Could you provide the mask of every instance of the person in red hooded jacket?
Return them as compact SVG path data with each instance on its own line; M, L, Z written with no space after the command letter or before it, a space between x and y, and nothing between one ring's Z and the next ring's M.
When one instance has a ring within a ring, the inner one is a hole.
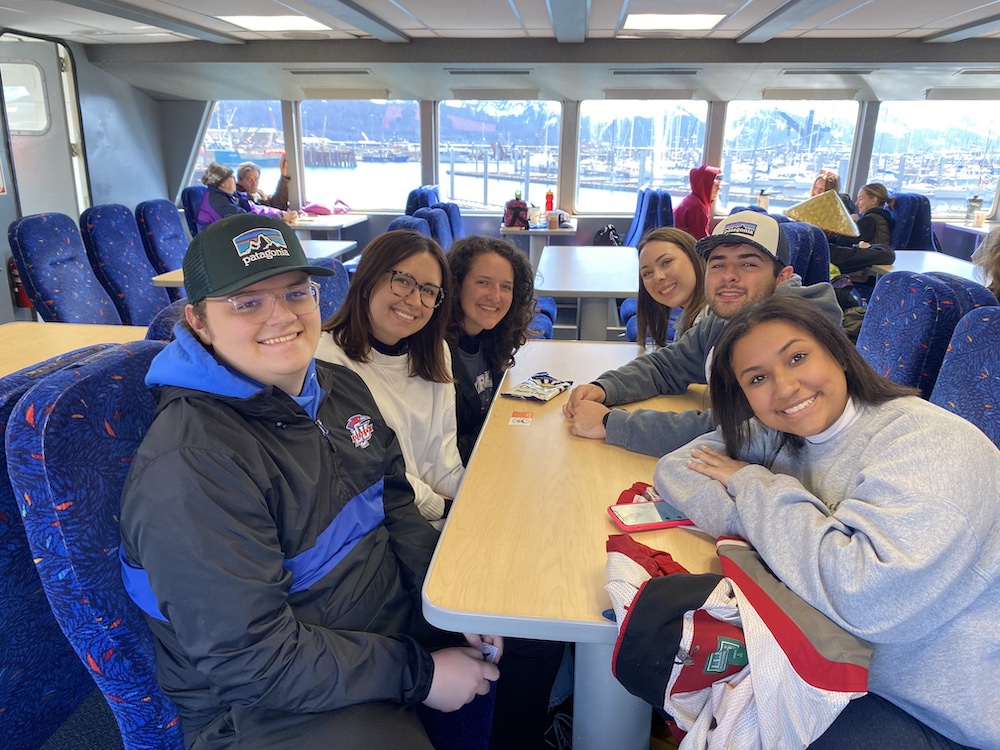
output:
M712 214L712 207L718 193L721 179L721 169L711 166L700 166L690 170L689 175L692 192L684 198L674 211L675 226L691 234L697 241L711 234L709 224Z

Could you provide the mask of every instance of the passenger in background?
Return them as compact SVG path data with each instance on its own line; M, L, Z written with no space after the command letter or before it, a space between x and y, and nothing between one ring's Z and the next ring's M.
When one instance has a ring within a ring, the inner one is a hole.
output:
M695 239L688 233L677 228L664 227L651 230L638 242L640 283L638 287L636 312L639 347L644 349L648 338L659 348L668 345L668 331L672 310L679 307L684 313L674 326L673 341L677 339L694 324L697 317L706 309L705 292L705 263L695 250Z
M293 224L297 218L296 212L258 205L237 191L236 180L232 169L217 162L211 162L201 180L208 188L198 212L196 219L199 233L208 225L224 217L239 213L253 213L282 219Z
M825 169L820 171L816 179L813 184L810 195L812 197L828 191L833 191L837 193L849 214L855 214L858 209L848 193L841 192L839 176L833 172Z
M1000 227L990 231L973 254L971 260L978 266L982 281L992 291L994 295L1000 297Z
M692 383L706 383L714 346L729 319L747 305L773 295L792 295L812 301L817 315L828 315L838 326L843 318L832 286L826 282L803 287L789 264L790 252L787 239L772 216L754 211L742 211L720 220L713 234L695 243L697 252L706 259L705 290L709 312L703 316L673 344L637 358L615 370L605 372L596 381L575 387L562 411L572 421L571 430L574 435L606 441L646 455L660 456L715 428L710 410L671 413L650 409L622 410L607 407L648 399L661 394L683 394Z
M122 497L122 570L128 592L144 612L155 640L159 684L178 705L188 750L246 749L351 750L361 747L433 750L414 708L415 704L452 712L490 689L499 669L481 658L483 640L502 648L502 639L469 634L466 638L432 628L420 615L420 589L439 534L417 512L398 442L361 378L343 367L317 365L312 356L320 336L318 289L309 276L330 274L328 269L310 266L292 229L273 218L242 214L223 219L197 235L183 258L188 304L176 338L154 359L146 379L160 406L131 466ZM243 252L263 238L272 252Z
M721 169L711 166L700 166L690 170L689 177L692 192L683 199L674 211L674 222L676 227L689 233L697 240L710 234L710 221L713 215L713 206L721 185Z
M877 264L892 264L895 259L895 254L891 246L892 236L895 222L888 209L894 207L896 200L890 197L884 185L880 183L870 183L858 190L857 203L860 216L854 215L859 232L857 236L852 236L829 233L831 262L839 268L841 273L848 274L865 269Z
M450 346L457 401L457 424L458 446L463 464L467 464L505 370L514 364L516 351L526 342L534 309L533 271L524 254L504 239L470 235L454 242L448 256L454 291L450 305L450 318L447 335Z
M455 393L450 352L445 340L449 309L442 306L451 293L451 276L444 253L434 240L412 231L402 230L380 234L364 248L343 305L335 316L324 323L315 358L344 366L358 373L370 389L387 424L395 431L406 463L406 474L414 490L418 509L425 518L441 526L465 474L458 448Z
M285 210L289 209L289 185L291 178L289 174L285 153L281 155L279 164L280 174L278 183L273 194L269 195L259 189L259 181L261 173L260 167L252 161L244 162L238 166L236 174L237 180L236 187L238 191L247 195L248 199L260 205Z
M800 299L782 294L745 309L730 322L716 345L710 384L711 400L719 428L659 460L655 474L656 490L711 536L745 538L787 587L846 631L872 644L867 695L850 702L821 737L809 746L814 749L875 748L886 750L1000 748L1000 720L994 692L1000 661L993 624L1000 621L1000 452L976 426L875 373L838 327Z

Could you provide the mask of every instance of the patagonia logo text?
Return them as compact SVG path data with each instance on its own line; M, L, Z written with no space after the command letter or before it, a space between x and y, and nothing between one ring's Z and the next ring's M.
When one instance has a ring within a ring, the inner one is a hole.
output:
M239 256L243 261L245 266L249 266L253 262L259 260L269 260L280 256L289 257L289 252L284 237L278 229L272 228L257 228L242 233L232 240Z
M371 417L367 415L356 414L350 417L345 425L349 433L352 442L356 448L366 448L370 442L374 431Z
M726 224L723 231L723 234L736 234L751 237L755 235L757 228L757 224L744 221L739 221Z

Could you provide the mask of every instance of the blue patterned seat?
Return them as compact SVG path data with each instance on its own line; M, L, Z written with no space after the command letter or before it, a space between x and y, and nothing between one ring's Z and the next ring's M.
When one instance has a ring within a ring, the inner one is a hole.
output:
M181 205L184 211L184 217L192 239L198 232L197 221L198 212L208 189L203 185L195 185L184 188L181 193Z
M536 312L529 323L528 339L552 339L554 332L554 325L552 320L543 312Z
M619 314L620 320L623 325L627 325L628 321L636 315L637 311L637 298L633 297L623 299L619 309Z
M413 213L413 218L421 218L427 221L430 230L431 236L441 247L443 251L447 253L450 249L452 242L451 224L447 213L441 208L419 208Z
M340 308L346 298L350 282L350 277L343 263L337 259L328 257L308 259L311 265L332 269L335 273L331 276L317 276L312 278L320 285L320 306L321 318L325 321L332 317Z
M432 237L430 226L427 220L425 219L409 215L405 215L394 218L387 227L386 231L405 230L415 231L428 237Z
M153 639L140 612L124 590L118 555L120 540L118 521L121 489L131 461L153 418L155 403L143 380L152 358L164 347L163 342L141 341L119 347L74 369L56 372L31 389L16 406L7 430L8 465L32 554L55 617L84 665L105 696L119 726L126 750L183 750L183 740L176 707L157 684Z
M170 304L171 300L165 289L153 286L151 280L156 271L146 254L135 218L131 210L122 204L104 204L86 209L80 216L80 229L87 255L96 276L110 296L124 324L131 325L148 325L158 313Z
M447 214L451 232L452 240L460 239L466 236L463 219L458 204L450 202L436 202L430 208L441 209Z
M672 197L667 190L655 190L658 199L658 203L656 217L656 227L675 227L672 206Z
M755 204L751 205L743 206L735 206L730 209L730 215L744 211L752 211L769 215L779 223L787 223L792 221L789 217L783 214L778 214L770 213L765 209Z
M780 229L785 235L789 243L790 253L790 264L801 278L804 286L830 280L830 252L828 239L823 231L817 226L803 222L785 222L779 224Z
M0 378L0 736L5 750L35 750L64 722L85 697L93 691L94 684L63 634L53 615L36 571L8 474L3 438L12 410L24 393L49 374L107 349L113 345L96 345L71 352Z
M408 194L405 210L405 215L412 215L420 208L427 208L432 206L436 203L440 202L439 190L437 185L424 185L413 190Z
M121 318L115 306L95 275L88 260L78 226L72 218L62 213L44 213L21 217L10 224L8 231L8 240L27 294L38 315L45 321L104 324L121 324Z
M635 343L638 339L638 322L633 308L633 314L625 321L625 335L627 341ZM675 334L675 326L678 320L683 313L682 308L672 308L668 323L666 335L668 342L673 342ZM652 338L647 341L652 344Z
M944 283L954 290L959 299L960 306L965 314L977 307L984 306L996 306L1000 303L990 290L981 284L952 274L937 271L925 274Z
M865 359L878 373L899 384L918 388L925 399L930 396L953 331L963 313L959 298L947 284L925 275L897 270L880 278L869 302L857 341L857 348Z
M553 297L543 296L535 297L535 306L537 311L543 313L554 323L556 321L558 309L557 308L557 303Z
M965 418L980 428L1000 448L1000 306L982 306L966 314L956 326L929 401Z
M146 340L163 341L168 342L174 339L173 329L175 324L184 317L184 311L187 301L186 297L175 301L159 312L149 324L145 338Z
M655 190L649 187L643 187L638 190L636 210L629 229L622 240L624 246L636 247L643 235L648 231L656 226L659 201Z
M164 199L158 199L141 202L136 206L135 217L146 254L158 275L181 268L184 254L188 245L188 237L179 211L171 201ZM168 294L172 300L180 299L182 295L181 289L167 289Z
M889 210L895 222L893 230L891 245L896 250L939 250L939 245L933 232L931 220L931 208L929 200L926 196L914 193L897 193L892 196L895 200L895 207Z

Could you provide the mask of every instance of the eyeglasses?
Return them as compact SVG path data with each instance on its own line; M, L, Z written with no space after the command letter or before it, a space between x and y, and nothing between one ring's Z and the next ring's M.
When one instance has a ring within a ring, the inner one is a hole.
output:
M276 301L280 297L288 310L295 315L304 315L317 310L319 301L319 285L313 281L291 286L276 294L262 291L240 294L224 299L216 299L208 298L208 301L229 302L240 319L253 323L262 323L268 320L274 312Z
M443 289L433 284L419 284L414 277L408 273L395 270L389 270L390 278L390 289L397 297L406 298L415 290L419 290L419 297L422 305L429 308L437 308L444 299L445 293Z

